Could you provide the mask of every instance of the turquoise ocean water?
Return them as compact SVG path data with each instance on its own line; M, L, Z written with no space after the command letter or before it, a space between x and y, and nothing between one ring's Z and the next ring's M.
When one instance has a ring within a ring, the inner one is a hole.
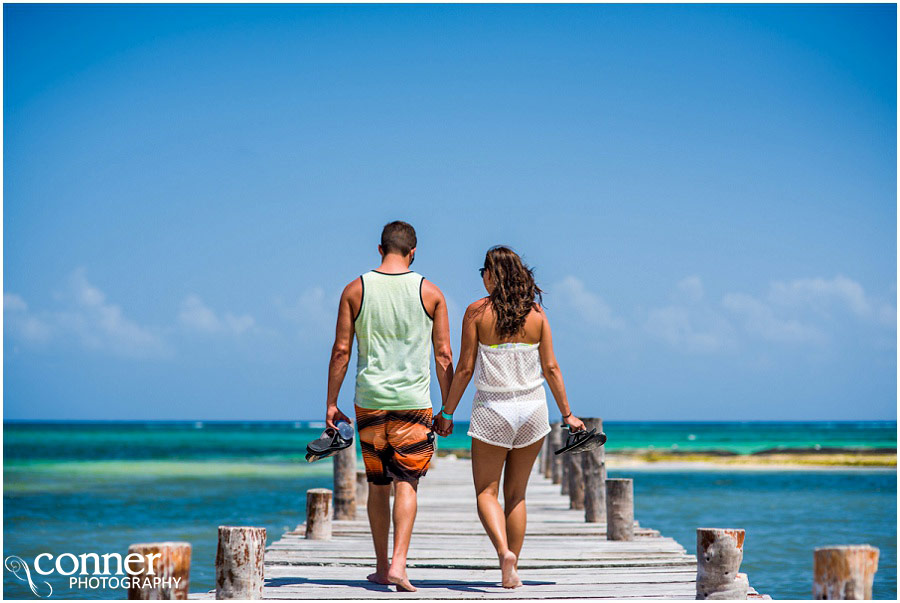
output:
M38 554L126 552L130 543L179 539L192 543L191 593L214 588L214 562L218 524L266 526L270 543L303 521L306 489L331 486L331 461L308 464L303 460L305 444L322 430L320 422L4 422L4 558L15 554L31 564ZM896 599L897 475L895 469L772 471L699 470L667 471L651 469L609 472L610 477L635 477L635 517L642 523L678 540L692 554L695 550L695 527L741 527L747 530L743 568L756 588L777 598L811 598L812 549L822 545L869 543L882 549L874 592L875 599ZM897 422L744 422L722 423L655 422L605 422L609 451L628 449L728 450L744 453L780 447L897 448ZM123 589L69 589L66 578L52 575L53 598L126 598ZM4 574L4 598L37 598L8 570ZM452 437L439 442L442 448L469 448L465 423L459 423Z

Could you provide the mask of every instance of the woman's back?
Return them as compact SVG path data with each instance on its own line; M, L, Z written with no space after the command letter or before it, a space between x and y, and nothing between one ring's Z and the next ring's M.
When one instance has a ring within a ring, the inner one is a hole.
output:
M488 297L481 299L475 319L479 344L494 345L505 343L526 343L535 344L540 342L544 318L543 312L536 303L527 316L524 325L516 336L503 338L498 334L496 313Z
M474 374L474 379L477 390L481 392L520 392L535 389L543 384L539 347L539 343L506 343L487 345L479 342Z

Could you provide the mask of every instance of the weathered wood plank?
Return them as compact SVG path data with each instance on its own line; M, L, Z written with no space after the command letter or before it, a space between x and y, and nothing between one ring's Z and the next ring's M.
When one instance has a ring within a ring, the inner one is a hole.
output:
M370 583L364 579L375 560L364 506L357 507L355 519L332 521L331 541L305 539L306 524L300 524L266 547L264 599L380 599L393 598L446 600L453 599L695 599L697 558L688 553L680 543L634 521L634 540L607 541L607 523L585 523L584 511L569 510L569 497L560 495L560 489L538 471L533 472L526 500L528 511L528 532L519 562L519 572L525 586L512 590L500 588L496 554L477 517L470 462L445 458L420 482L418 513L409 553L410 578L419 589L416 593L396 592L394 588ZM214 591L190 594L191 599L212 598ZM748 593L760 597L752 587Z

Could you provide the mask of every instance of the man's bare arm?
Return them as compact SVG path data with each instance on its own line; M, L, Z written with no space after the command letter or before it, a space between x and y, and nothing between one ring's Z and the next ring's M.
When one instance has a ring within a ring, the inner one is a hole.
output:
M453 358L449 330L449 321L446 300L438 287L426 280L422 285L423 301L433 317L432 340L435 358L436 373L441 391L441 397L442 403L446 401L453 378Z
M349 418L337 408L337 404L339 392L348 368L354 333L354 306L359 309L359 302L351 303L361 298L362 286L358 278L345 287L340 300L335 335L329 366L326 405L326 426L334 428L334 422L342 419L350 422Z

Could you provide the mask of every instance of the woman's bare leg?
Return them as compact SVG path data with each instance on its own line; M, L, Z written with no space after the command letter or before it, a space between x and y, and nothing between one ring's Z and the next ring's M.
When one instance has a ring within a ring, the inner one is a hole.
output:
M502 574L502 585L507 588L514 588L521 584L516 571L516 555L510 551L507 541L506 518L498 499L500 478L507 455L510 451L505 448L488 444L472 437L472 468L477 501L478 515L491 541L497 552Z
M527 519L525 496L527 485L534 463L543 443L542 439L526 447L511 449L507 457L503 484L507 542L509 549L515 554L517 561L523 545Z

